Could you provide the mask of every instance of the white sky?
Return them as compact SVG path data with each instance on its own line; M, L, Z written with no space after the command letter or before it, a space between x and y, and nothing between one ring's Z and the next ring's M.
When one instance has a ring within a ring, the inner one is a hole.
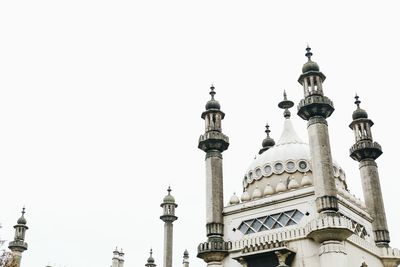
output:
M385 152L378 161L389 227L393 246L400 247L400 214L398 210L399 165L398 116L400 41L398 34L400 19L396 1L333 1L321 5L322 1L157 1L50 0L24 1L0 1L0 174L1 184L0 207L1 237L10 240L22 205L26 205L29 230L26 237L30 249L23 254L23 266L44 266L48 263L70 267L110 266L113 247L122 247L126 253L126 266L144 266L151 246L158 265L162 266L163 224L159 219L161 212L159 205L170 183L179 206L177 212L179 219L175 224L174 265L180 266L184 248L189 249L191 266L204 266L203 262L195 257L198 243L205 240L205 188L204 153L197 149L197 138L203 132L204 121L199 117L206 103L210 84L215 83L218 98L226 115L222 129L230 138L231 146L224 154L225 203L234 191L240 193L243 174L260 148L266 121L270 123L273 137L278 141L283 123L282 111L277 108L284 88L297 106L303 92L297 81L302 65L306 61L304 48L308 42L313 49L314 57L327 77L324 87L326 95L333 100L336 110L329 120L333 157L345 169L350 190L361 198L362 194L357 163L348 157L348 149L353 143L353 133L349 128L355 91L361 96L362 104L374 121L373 134ZM294 114L293 119L299 135L307 141L306 123Z

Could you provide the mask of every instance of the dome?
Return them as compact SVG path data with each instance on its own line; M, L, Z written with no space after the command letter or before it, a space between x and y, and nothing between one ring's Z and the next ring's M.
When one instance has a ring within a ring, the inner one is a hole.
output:
M240 201L237 195L236 194L235 192L231 197L229 203L231 205L239 204L240 202Z
M368 114L367 113L364 109L359 108L355 110L352 115L353 120L364 118L366 119L368 118Z
M306 73L310 71L314 71L319 72L320 70L319 65L315 62L310 60L304 64L302 68L302 73Z
M167 191L168 191L168 193L165 197L164 196L163 203L168 203L175 204L175 199L170 193L172 190L171 191L170 186Z
M249 196L253 196L253 192L258 188L266 196L285 191L289 189L293 190L305 186L313 186L313 180L312 165L309 145L300 139L294 129L292 122L290 118L286 118L284 124L283 131L279 140L275 145L267 150L263 154L258 154L248 168L244 177L243 184L243 189L248 191ZM341 167L335 162L333 162L333 175L337 180L338 186L347 189L345 174Z
M257 187L256 188L253 192L252 197L252 199L258 199L262 197L262 193L260 189Z
M245 190L242 195L241 197L241 201L244 202L249 201L250 199L250 194L246 191L248 190Z
M26 225L27 223L26 219L25 218L23 214L18 220L17 223L18 224Z
M25 212L25 206L22 210L22 214L20 218L17 220L17 224L24 225L28 224L27 223L27 222L24 216Z
M220 110L221 107L220 106L219 102L217 100L213 99L209 100L206 104L205 108L207 109L205 110L210 110L215 109Z

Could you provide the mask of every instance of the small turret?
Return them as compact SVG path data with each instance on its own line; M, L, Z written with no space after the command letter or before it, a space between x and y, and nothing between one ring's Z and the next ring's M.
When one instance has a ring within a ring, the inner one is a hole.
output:
M270 137L270 132L268 122L265 127L266 128L265 132L267 135L267 137L263 140L262 145L262 149L260 149L259 154L261 154L266 151L270 148L274 146L275 144L275 143L274 139Z
M172 189L168 186L168 194L164 197L163 202L161 206L163 209L163 215L159 217L165 223L164 226L164 267L172 267L173 244L173 222L179 218L175 214L175 210L178 206L175 202L175 198L171 194Z
M351 158L359 162L359 167L361 175L362 185L364 198L367 209L373 219L372 224L374 235L374 239L377 246L385 247L389 246L390 238L387 223L378 170L378 167L375 161L382 153L381 147L378 143L373 141L371 128L373 124L372 120L368 119L368 115L366 111L360 108L360 103L359 96L355 96L357 108L352 115L353 120L349 126L354 131L355 139L355 144L350 149L350 154Z
M112 265L112 267L119 267L119 260L120 258L118 249L117 246L113 252Z
M144 265L147 267L156 267L157 265L156 266L155 261L153 257L153 252L151 248L150 250L150 255L148 259L147 258L147 263Z
M28 247L27 243L25 241L25 234L28 227L26 226L27 222L24 216L25 212L25 208L24 206L21 213L22 213L21 217L17 220L17 224L14 226L15 230L15 233L14 240L10 242L8 248L12 251L13 261L14 263L15 261L15 267L19 267L21 262L22 254Z
M185 250L183 256L183 267L189 267L189 254L187 250Z

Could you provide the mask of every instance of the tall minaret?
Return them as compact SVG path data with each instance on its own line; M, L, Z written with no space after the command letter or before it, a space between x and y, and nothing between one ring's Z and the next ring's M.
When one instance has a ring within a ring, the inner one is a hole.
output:
M117 246L113 252L112 265L112 267L119 267L119 260L120 258L118 249Z
M125 255L122 249L122 247L119 253L119 262L118 267L123 267L124 265L124 255Z
M155 261L152 255L153 253L152 249L150 249L150 255L148 259L146 264L144 265L147 267L156 267L157 265L156 266Z
M169 186L168 190L168 194L164 197L163 202L161 205L163 209L163 215L159 218L165 222L164 227L164 252L163 267L172 267L173 244L173 222L179 218L175 216L175 209L178 205L175 202L175 198L171 194L171 189Z
M316 198L316 205L318 213L325 213L332 214L338 211L337 191L333 174L333 167L330 144L327 119L334 111L333 103L328 97L324 96L323 87L322 85L326 77L319 69L319 65L311 60L311 50L308 46L306 56L308 60L303 66L301 75L297 81L303 86L304 92L304 99L301 100L298 106L298 115L303 119L308 121L308 132L312 164L312 168L314 179L314 186Z
M187 250L185 250L183 256L183 267L189 267L189 254Z
M206 111L203 112L201 117L205 120L205 133L200 136L198 147L206 153L205 161L206 165L206 231L208 239L207 242L203 243L198 246L198 257L203 259L209 266L222 266L222 262L228 253L230 243L224 241L223 237L224 233L223 216L223 180L222 157L222 152L228 148L229 144L229 140L227 136L222 133L221 122L225 114L221 111L219 102L214 99L215 91L214 86L211 86L211 98L206 105Z
M388 246L390 239L386 218L380 183L378 169L377 165L375 161L382 153L381 147L378 143L373 141L371 127L373 124L372 120L368 119L368 115L366 111L360 108L361 101L357 95L355 103L357 107L352 116L353 120L349 127L354 131L356 143L351 147L350 152L351 158L359 162L359 167L361 175L363 192L366 206L373 220L372 225L376 246Z
M347 266L347 255L346 248L343 241L347 239L352 233L352 229L347 226L351 223L338 213L338 206L337 191L333 171L333 167L329 137L327 118L333 113L334 109L332 101L327 97L324 94L322 85L325 79L325 75L319 71L319 65L311 60L312 54L309 47L306 48L308 61L303 65L302 72L298 80L303 87L304 91L304 99L301 100L298 106L298 115L303 119L308 121L308 132L313 175L314 179L315 203L318 214L313 223L320 226L312 229L307 236L320 244L319 253L320 266L328 267Z
M261 154L268 150L270 148L274 146L275 144L275 143L274 139L270 137L270 132L271 132L269 124L267 123L265 127L266 128L265 132L267 135L267 137L263 140L262 144L262 148L260 149L259 154Z
M25 208L23 208L21 217L18 220L16 225L14 226L15 230L15 235L14 240L10 242L8 248L12 251L13 261L14 265L15 263L15 267L19 267L21 263L22 254L28 247L27 243L23 240L25 240L25 233L28 228L27 225L26 227L27 222L24 216L25 212Z

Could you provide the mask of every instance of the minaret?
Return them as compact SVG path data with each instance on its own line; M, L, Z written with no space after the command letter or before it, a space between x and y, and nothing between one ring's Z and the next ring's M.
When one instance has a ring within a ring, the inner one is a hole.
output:
M150 249L150 255L148 259L146 264L144 265L147 267L156 267L157 265L156 266L155 261L152 255L153 253L152 249Z
M178 219L175 215L175 208L178 206L175 202L174 197L170 193L172 188L168 187L168 194L164 197L163 202L161 206L163 209L163 215L159 218L165 222L164 227L164 252L163 267L172 267L173 244L173 222Z
M119 258L120 258L118 249L117 246L113 252L112 265L112 267L119 267Z
M382 246L387 247L390 241L389 233L386 218L377 165L375 161L382 153L381 147L378 143L373 141L371 127L373 124L372 120L368 119L368 115L366 111L360 108L360 101L358 96L355 97L357 107L352 116L353 120L349 127L354 131L355 137L355 144L351 147L350 152L351 158L359 162L359 167L361 176L363 192L366 206L373 220L372 225L374 235L374 239L377 246Z
M122 247L119 253L119 262L118 267L123 267L124 265L124 253L122 249Z
M8 247L12 252L13 262L15 265L15 267L19 267L21 263L22 254L28 247L27 243L23 240L25 240L25 233L28 228L27 225L26 227L27 222L24 216L25 212L25 208L23 208L21 217L18 220L16 225L14 226L15 230L15 235L14 240L10 242Z
M208 266L222 266L222 262L228 253L230 243L224 241L223 237L224 233L223 216L223 184L222 153L229 147L229 140L227 136L222 133L221 122L225 115L220 109L220 103L214 99L215 92L215 88L212 84L210 93L211 98L207 103L204 111L201 116L205 121L205 133L200 136L198 147L206 153L205 159L206 167L206 231L208 239L206 243L201 243L198 247L198 253L197 257L201 258L206 262Z
M324 96L323 87L322 85L326 77L319 69L319 65L311 60L311 50L308 46L306 56L308 60L303 66L301 75L297 81L303 86L304 92L304 99L301 100L298 106L298 115L303 119L308 121L308 133L313 170L314 184L317 211L320 213L325 213L329 214L336 213L338 209L337 191L333 174L333 167L330 144L327 119L334 111L333 103L328 97Z
M347 254L344 242L353 232L349 226L351 221L341 216L338 212L338 206L337 191L333 171L333 167L329 137L327 118L333 113L334 109L332 101L327 97L324 94L322 85L325 79L325 75L319 71L319 65L311 60L312 54L309 47L306 48L308 61L303 65L302 72L298 80L303 87L304 91L304 99L301 100L298 106L298 115L303 119L308 121L308 131L310 151L314 181L315 203L318 214L310 225L319 225L309 232L308 237L320 244L319 253L320 266L328 267L347 266Z
M189 267L189 254L187 250L185 250L183 256L183 267Z
M259 154L261 154L268 150L270 148L274 146L275 144L275 143L274 139L270 137L270 132L271 132L269 124L267 123L265 127L266 128L265 132L267 135L267 137L263 140L262 145L262 149L260 149Z

